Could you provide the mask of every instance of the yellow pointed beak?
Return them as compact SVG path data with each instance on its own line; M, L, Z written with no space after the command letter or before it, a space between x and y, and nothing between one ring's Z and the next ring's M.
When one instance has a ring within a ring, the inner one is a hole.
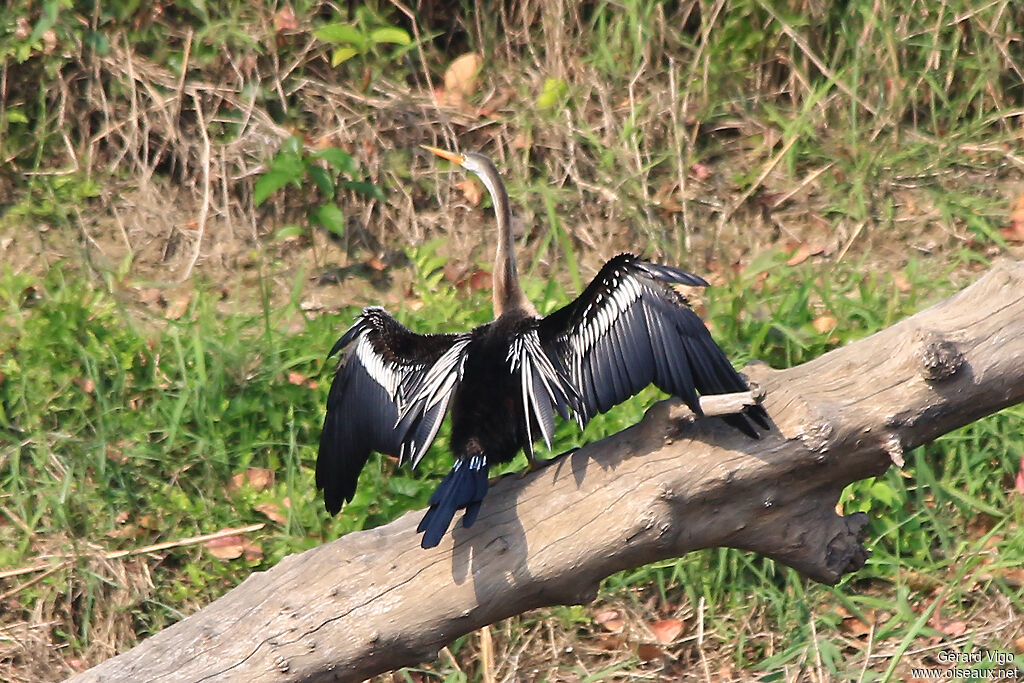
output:
M464 164L466 156L452 152L442 149L426 145L421 145L422 148L431 152L438 156L461 166Z

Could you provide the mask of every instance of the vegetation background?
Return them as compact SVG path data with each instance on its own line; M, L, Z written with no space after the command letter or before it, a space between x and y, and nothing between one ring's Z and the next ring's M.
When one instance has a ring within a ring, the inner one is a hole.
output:
M238 0L10 0L0 19L0 680L49 681L83 670L183 617L282 557L422 506L446 464L444 434L417 473L374 457L355 500L335 520L327 517L313 487L312 470L331 366L323 357L363 304L381 303L418 331L463 329L488 319L492 219L479 185L418 150L418 143L483 150L503 169L520 216L520 253L530 294L547 311L576 293L606 257L628 248L702 274L715 285L696 305L731 358L787 367L861 337L946 296L1024 242L1024 6L1014 0L765 0L437 2L242 2ZM811 584L789 569L748 553L718 548L612 576L594 605L537 610L457 640L437 661L390 676L396 680L891 680L938 663L939 651L991 651L1024 667L1024 410L1017 406L910 453L905 469L849 487L839 505L872 514L868 565L833 588ZM651 390L579 432L563 425L556 452L633 424L657 394Z

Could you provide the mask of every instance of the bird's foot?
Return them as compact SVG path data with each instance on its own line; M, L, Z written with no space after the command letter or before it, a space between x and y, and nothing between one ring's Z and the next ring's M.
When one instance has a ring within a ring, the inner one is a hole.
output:
M548 458L541 458L534 456L528 459L528 466L520 472L520 476L525 476L530 473L543 469L547 467L566 456L575 452L579 448L573 448L558 455Z

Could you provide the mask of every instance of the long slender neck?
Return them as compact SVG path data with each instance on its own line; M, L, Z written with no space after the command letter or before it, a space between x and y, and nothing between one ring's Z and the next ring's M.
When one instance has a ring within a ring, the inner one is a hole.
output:
M492 301L495 318L516 309L520 309L531 315L536 315L536 309L527 298L520 285L517 271L514 238L511 226L511 212L507 193L497 174L496 168L491 167L492 173L482 173L480 177L491 194L494 207L498 231L497 245L493 270Z

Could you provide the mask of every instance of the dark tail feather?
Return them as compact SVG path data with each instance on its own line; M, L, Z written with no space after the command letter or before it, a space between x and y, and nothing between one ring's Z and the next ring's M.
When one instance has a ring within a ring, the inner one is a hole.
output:
M479 513L480 505L488 489L488 465L485 456L472 456L458 459L452 469L433 493L429 502L429 509L417 527L417 531L425 533L420 543L423 548L435 547L447 531L456 512L464 507L463 525L467 527L471 526Z

